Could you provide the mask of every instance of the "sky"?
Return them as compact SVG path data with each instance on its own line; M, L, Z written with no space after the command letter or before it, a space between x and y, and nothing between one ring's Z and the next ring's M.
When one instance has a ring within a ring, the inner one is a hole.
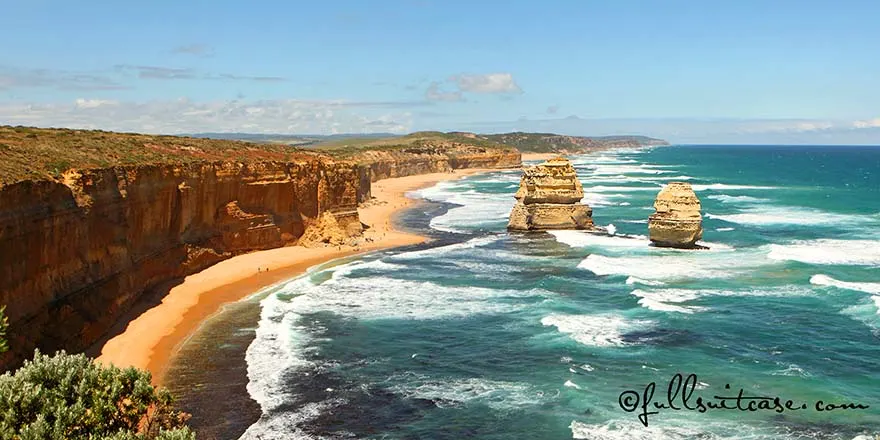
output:
M158 133L230 132L312 134L384 132L401 133L424 130L491 132L548 131L572 135L642 134L681 143L761 143L880 144L880 2L873 0L712 0L404 0L240 1L0 0L0 124L83 128Z

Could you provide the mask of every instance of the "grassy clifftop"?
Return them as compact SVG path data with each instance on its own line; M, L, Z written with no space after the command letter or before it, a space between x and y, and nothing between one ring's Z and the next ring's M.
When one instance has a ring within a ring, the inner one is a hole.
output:
M162 163L185 163L199 161L237 160L242 162L265 161L290 161L315 157L315 153L284 145L251 143L231 140L200 139L187 137L161 136L127 133L119 133L95 130L47 129L37 128L0 126L0 184L30 179L43 179L56 176L70 168L101 168L120 166Z
M450 153L468 153L491 150L500 151L579 153L619 147L636 147L648 145L668 145L664 140L641 136L581 137L560 135L549 133L514 133L483 135L464 132L448 132L425 131L402 136L348 135L317 137L293 146L270 135L226 134L224 139L208 138L209 134L195 135L200 137L150 135L131 133L120 133L96 130L53 129L0 126L0 185L28 179L56 178L65 171L72 168L82 169L164 163L187 163L199 161L236 161L245 163L263 161L293 161L325 156L346 160L367 160L368 152L381 151L421 154Z

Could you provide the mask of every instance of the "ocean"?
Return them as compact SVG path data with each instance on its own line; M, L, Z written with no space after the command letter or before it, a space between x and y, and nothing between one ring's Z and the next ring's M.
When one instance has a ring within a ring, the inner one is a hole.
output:
M880 430L880 147L671 146L571 156L597 225L608 226L613 236L575 231L508 233L505 226L521 174L518 170L500 171L442 183L411 194L428 201L399 220L405 225L435 239L428 243L325 264L255 297L248 315L259 324L239 319L239 354L246 360L246 383L233 389L257 401L259 420L243 429L242 439L696 439L869 439ZM705 251L650 248L646 234L654 196L669 181L689 181L702 203ZM693 399L717 396L776 397L808 408L782 411L653 409L646 427L621 395L643 398L646 385L656 383L655 402L667 402L667 386L674 374L695 375ZM862 409L816 410L818 402L867 406Z

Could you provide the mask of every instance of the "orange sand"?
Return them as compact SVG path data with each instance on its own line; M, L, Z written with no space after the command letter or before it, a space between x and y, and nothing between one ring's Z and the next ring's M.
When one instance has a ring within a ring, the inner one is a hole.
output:
M423 236L394 230L391 221L393 215L416 201L405 196L406 192L426 187L440 181L456 179L475 173L491 171L482 169L470 169L447 173L428 174L382 180L372 184L372 195L374 199L359 209L361 221L371 227L363 235L374 240L355 247L350 246L314 248L294 246L244 254L218 263L198 273L186 277L181 284L174 286L160 303L129 322L123 332L109 340L102 349L97 361L122 367L132 366L150 371L157 382L161 383L167 366L181 344L207 319L219 311L224 304L240 300L264 288L299 275L312 266L338 258L375 250L420 243L426 240ZM268 272L257 272L257 267L268 268Z

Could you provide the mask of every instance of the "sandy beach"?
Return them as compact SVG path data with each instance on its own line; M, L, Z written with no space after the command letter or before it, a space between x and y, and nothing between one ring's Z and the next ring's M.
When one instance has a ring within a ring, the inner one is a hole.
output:
M309 248L293 246L249 253L231 258L185 278L183 282L173 287L160 303L129 322L122 332L108 341L101 350L98 362L124 367L132 366L149 370L157 383L161 383L168 364L180 345L207 319L219 311L224 304L240 300L264 288L294 277L304 272L310 267L335 259L376 250L420 243L426 241L425 237L393 229L392 216L417 201L406 197L407 192L426 187L441 181L457 179L477 173L492 171L488 169L469 169L448 173L435 173L382 180L372 184L372 199L359 208L360 220L371 227L364 234L363 244L356 246ZM258 268L267 268L267 271L258 272Z

